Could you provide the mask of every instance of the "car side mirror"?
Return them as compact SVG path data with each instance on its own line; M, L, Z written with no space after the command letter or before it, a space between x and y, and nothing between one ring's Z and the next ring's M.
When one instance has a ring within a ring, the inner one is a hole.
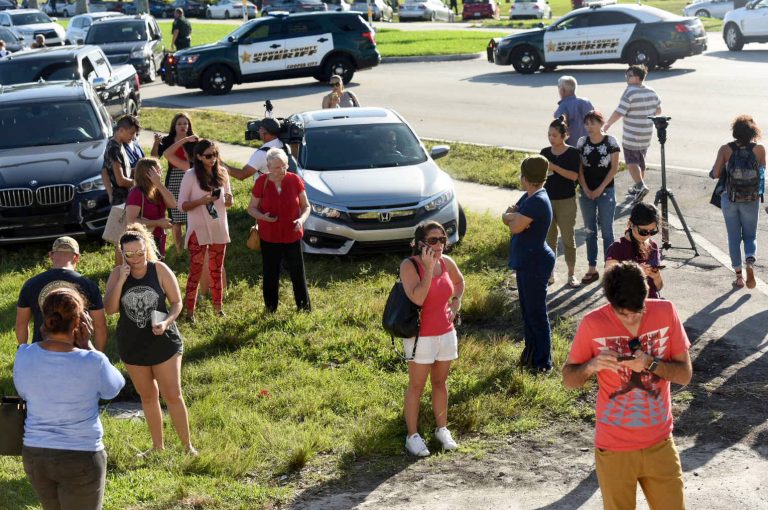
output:
M543 23L539 22L536 26L541 29L545 28L545 25Z
M152 39L155 40L160 40L162 39L162 35L159 33L157 33L153 35Z
M430 157L434 160L440 159L441 158L447 156L450 150L450 146L446 145L437 145L432 148L430 153Z
M20 35L17 36L17 37L19 41L24 41L24 37Z
M78 45L82 45L84 44L84 40L82 39L76 39L75 44Z
M95 90L102 90L106 88L107 84L107 80L105 78L101 77L96 77L91 80L91 83Z
M227 38L228 42L232 43L236 42L236 38L234 36L230 36Z

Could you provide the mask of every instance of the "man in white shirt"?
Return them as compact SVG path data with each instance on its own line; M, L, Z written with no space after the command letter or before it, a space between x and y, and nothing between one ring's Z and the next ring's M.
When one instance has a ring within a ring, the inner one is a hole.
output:
M262 174L268 172L266 158L267 151L271 148L283 148L284 144L278 137L280 131L280 127L277 121L271 118L267 118L262 120L259 132L260 139L264 142L262 146L253 153L248 162L242 169L239 169L228 166L228 173L239 180L244 180L252 176L254 177L254 181Z

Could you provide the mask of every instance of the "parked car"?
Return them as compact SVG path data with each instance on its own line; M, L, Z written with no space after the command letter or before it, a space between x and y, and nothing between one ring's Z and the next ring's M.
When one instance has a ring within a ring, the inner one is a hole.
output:
M345 0L322 0L326 5L328 11L343 12L350 11L351 7L349 3Z
M455 17L453 11L440 0L406 0L405 4L400 7L399 12L399 22L412 21L440 21L453 22Z
M745 43L754 43L752 42L764 43L768 42L768 0L754 0L744 7L729 12L725 15L723 23L723 37L730 51L741 51Z
M89 12L108 12L123 13L125 3L121 0L89 0L88 9L89 7Z
M121 16L121 13L111 12L101 12L97 13L88 13L74 16L69 23L66 32L66 44L82 44L89 29L95 21L108 17L114 17Z
M683 14L686 16L696 16L702 18L712 18L723 19L726 13L734 9L734 4L733 0L705 0L691 3L687 5L683 8Z
M39 6L40 10L50 16L58 16L69 17L75 13L76 13L76 7L75 0L57 0L55 4L55 10L51 0L49 0L45 3L40 3Z
M499 19L500 15L500 8L498 2L495 0L464 0L462 12L462 20L488 18Z
M191 17L204 18L206 11L206 4L195 0L176 0L171 4L165 4L165 8L162 12L162 17L167 18L173 18L175 9L179 8L183 9L185 17Z
M548 0L514 0L510 8L509 15L509 19L552 19L552 10L549 4Z
M630 4L585 7L571 12L549 27L531 30L501 38L492 38L487 47L487 55L489 62L499 65L512 65L516 71L522 74L532 74L542 66L551 70L559 65L611 63L643 64L650 68L671 66L676 60L703 53L707 46L707 36L700 18L683 17L650 6Z
M111 120L94 89L85 81L64 81L5 86L0 97L0 130L4 133L0 140L0 243L5 245L47 240L66 235L77 237L101 237L111 207L101 177L105 147L112 133Z
M157 18L162 18L166 9L167 5L163 0L149 0L148 4L149 14ZM122 13L128 15L133 15L138 14L136 3L135 0L128 2L122 4Z
M243 24L224 39L216 43L182 50L173 54L165 64L163 79L168 84L201 89L211 94L227 94L236 83L284 79L309 76L325 82L334 74L340 75L345 83L349 82L356 71L372 68L382 61L376 46L374 29L356 12L330 12L326 13L304 13L261 17Z
M134 68L129 65L111 66L106 56L100 48L92 46L84 46L74 47L70 46L62 48L44 48L17 53L0 60L0 86L43 81L60 81L87 80L97 91L99 98L111 116L115 118L127 113L137 114L141 105L139 79Z
M418 222L434 219L443 225L452 244L458 242L466 230L466 222L455 194L453 180L433 161L448 154L449 146L435 146L428 152L407 122L396 112L382 108L348 108L344 109L310 111L298 115L305 128L297 159L298 173L303 178L312 213L304 225L304 251L315 254L344 255L353 250L407 250Z
M36 9L14 9L10 10L0 11L0 26L8 27L18 35L24 38L24 40L31 43L37 35L44 35L47 46L63 45L66 38L65 30L62 26L56 23L44 13Z
M243 19L243 4L241 0L219 0L216 4L212 4L207 7L206 14L206 18L216 19L214 18L225 19L236 18ZM248 18L251 19L256 17L257 13L256 5L252 3L248 2Z
M21 38L13 31L6 27L0 27L0 40L4 41L6 45L6 49L12 53L26 49L27 49L26 41Z
M162 37L162 33L155 19L149 15L136 15L104 18L94 23L88 32L84 44L98 46L103 50L112 65L129 64L133 66L141 78L146 82L152 82L156 79L158 69L162 66L165 53L165 47Z
M0 11L12 9L16 9L16 4L15 4L10 0L0 0Z
M383 0L370 0L372 20L375 21L381 21L392 22L394 13L393 8ZM368 20L368 4L366 0L355 0L351 6L350 11L362 13L363 17Z
M289 13L310 12L326 11L329 10L327 5L320 0L263 0L262 9L262 16L266 16L270 15L274 12L285 12Z

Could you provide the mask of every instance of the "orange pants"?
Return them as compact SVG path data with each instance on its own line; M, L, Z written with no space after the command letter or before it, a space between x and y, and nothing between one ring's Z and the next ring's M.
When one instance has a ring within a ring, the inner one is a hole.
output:
M194 314L199 281L201 276L205 258L207 253L210 279L210 289L212 301L215 308L220 309L222 302L222 291L223 285L222 271L226 250L226 244L198 245L197 234L193 232L190 236L188 243L188 249L190 253L190 268L186 288L185 303L188 315Z

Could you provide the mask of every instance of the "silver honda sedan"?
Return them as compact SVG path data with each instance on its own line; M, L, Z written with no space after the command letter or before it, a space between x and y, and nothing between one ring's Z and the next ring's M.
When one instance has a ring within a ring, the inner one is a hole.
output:
M304 124L304 136L298 152L298 172L304 181L312 212L304 227L304 248L307 253L341 255L354 251L382 251L407 249L416 227L423 220L436 220L446 228L450 243L457 243L466 229L466 223L456 197L452 179L435 164L434 160L449 154L449 146L435 146L428 152L405 120L394 111L382 108L346 108L313 111L299 114Z

